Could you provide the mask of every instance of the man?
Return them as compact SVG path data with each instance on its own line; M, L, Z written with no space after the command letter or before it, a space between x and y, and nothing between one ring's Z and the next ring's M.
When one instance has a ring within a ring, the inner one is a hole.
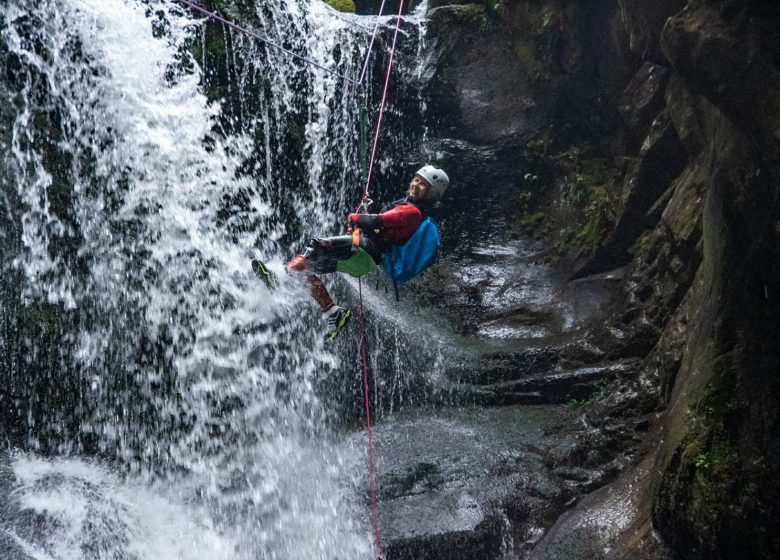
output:
M449 179L444 171L431 165L426 165L417 171L409 186L407 197L393 203L380 214L355 213L348 216L348 229L350 235L312 239L303 253L293 258L287 265L289 271L321 273L344 272L357 278L374 270L387 249L394 245L402 245L413 236L435 203L441 199L449 186ZM309 274L308 279L312 295L326 317L328 325L326 340L333 340L345 326L351 317L350 311L334 302L322 281L314 274Z

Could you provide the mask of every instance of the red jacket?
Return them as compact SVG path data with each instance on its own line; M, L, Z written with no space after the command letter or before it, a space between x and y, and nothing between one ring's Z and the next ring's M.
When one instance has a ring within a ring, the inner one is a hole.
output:
M349 219L351 225L371 230L380 230L379 237L388 245L402 245L414 234L424 219L423 213L416 205L406 201L402 201L388 210L379 214L350 214Z

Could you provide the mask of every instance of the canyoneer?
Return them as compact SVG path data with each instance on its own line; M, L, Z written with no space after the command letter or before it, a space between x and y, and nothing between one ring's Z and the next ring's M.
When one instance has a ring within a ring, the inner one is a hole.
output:
M351 318L350 310L335 303L323 282L316 274L339 272L358 278L373 271L381 264L384 271L395 282L405 282L422 272L435 261L439 246L438 228L428 213L441 199L449 186L449 178L443 170L431 165L426 165L417 171L404 198L394 201L378 214L364 213L353 213L348 216L347 235L311 239L302 253L294 257L287 265L288 272L306 273L312 296L319 305L328 325L325 340L334 340ZM253 260L252 265L255 274L272 288L279 284L273 273L259 260Z

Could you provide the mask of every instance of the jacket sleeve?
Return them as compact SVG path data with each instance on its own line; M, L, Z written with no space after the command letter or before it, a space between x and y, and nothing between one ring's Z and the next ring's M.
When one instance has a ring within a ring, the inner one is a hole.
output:
M420 210L412 204L401 204L379 215L385 228L384 233L386 241L392 244L402 244L412 236L424 219Z
M349 215L349 221L351 226L366 229L376 230L383 228L383 221L380 215L376 214L360 214L354 213Z

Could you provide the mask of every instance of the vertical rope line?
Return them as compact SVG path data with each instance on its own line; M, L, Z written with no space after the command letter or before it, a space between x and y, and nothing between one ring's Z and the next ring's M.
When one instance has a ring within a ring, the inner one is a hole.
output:
M376 472L373 456L373 446L371 424L370 399L369 394L367 348L365 329L365 323L363 309L362 280L358 278L359 292L360 314L360 327L361 331L360 344L361 358L362 356L364 398L367 428L367 449L369 473L369 481L375 556L376 560L380 560L380 538L378 516Z
M360 352L362 356L364 396L367 428L369 479L373 525L375 555L377 560L380 560L380 540L378 518L376 474L373 456L373 444L372 440L367 353L362 291L362 282L359 278L360 327L361 331ZM379 25L379 20L375 25L360 75L357 81L326 67L309 58L297 54L266 38L236 24L188 0L174 0L232 28L237 30L287 54L294 58L337 76L353 84L360 85L365 77L368 65L368 59L374 44ZM357 209L368 199L370 186L388 89L404 4L404 0L400 0L385 80L369 162L363 199ZM380 9L380 17L384 6L385 0L383 0Z
M385 106L393 61L396 48L397 39L400 26L404 0L400 0L399 5L390 53L390 57L386 74L384 86L378 114L377 124L375 131L369 163L369 167L363 199L356 209L357 213L364 201L369 200L369 192L378 142Z
M376 560L380 560L380 540L378 514L377 497L376 471L374 463L371 424L370 399L368 377L368 366L366 345L365 318L362 291L362 280L358 278L359 292L360 322L360 351L362 360L363 376L363 386L367 431L367 448L370 493L373 527L375 556ZM392 67L404 4L404 0L400 0L399 6L382 96L380 104L367 175L364 195L356 211L369 199L369 191L378 142L391 74Z
M365 58L359 78L357 82L358 84L362 84L364 78L368 68L369 56L373 48L375 40L380 23L379 19L383 13L385 5L386 0L382 0L377 17Z

